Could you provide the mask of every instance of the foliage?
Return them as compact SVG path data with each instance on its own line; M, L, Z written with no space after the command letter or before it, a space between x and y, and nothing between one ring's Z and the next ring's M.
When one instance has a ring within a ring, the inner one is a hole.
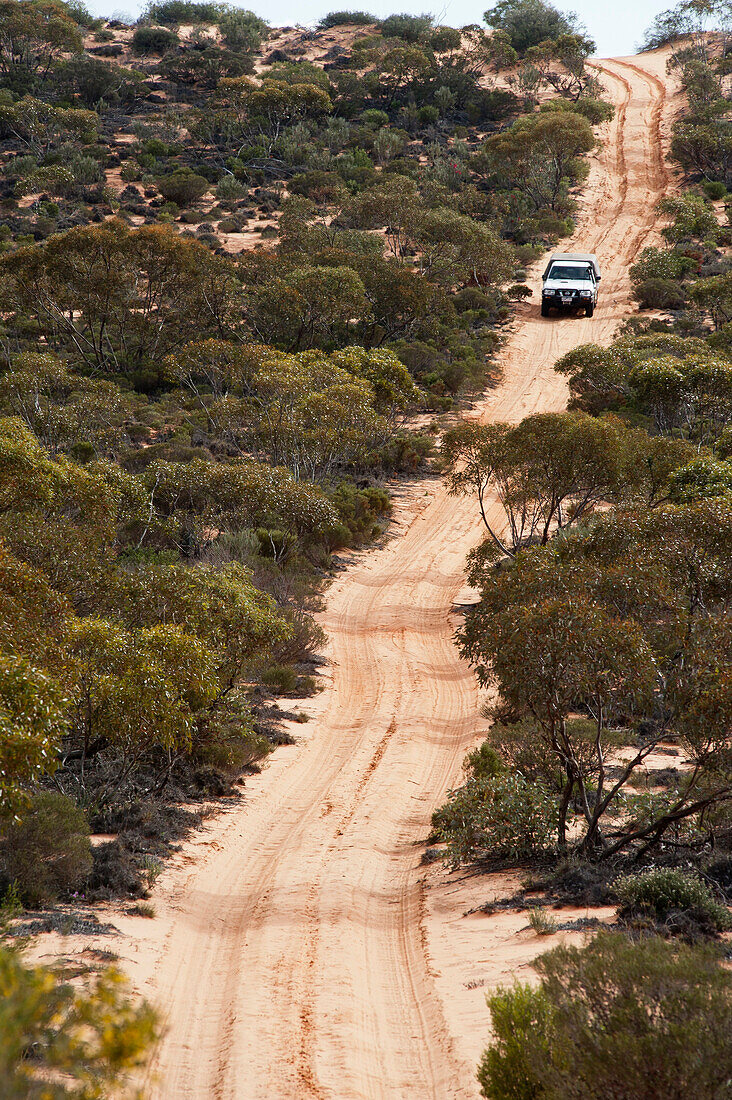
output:
M686 303L686 299L683 288L675 280L654 277L641 280L634 288L634 294L638 301L640 308L667 310L681 310Z
M51 455L61 451L72 452L82 444L89 444L98 456L118 451L125 440L124 423L131 413L131 402L113 383L72 374L61 360L50 354L27 352L17 357L0 380L0 412L22 419Z
M500 772L491 776L478 776L468 779L465 785L450 793L448 800L436 814L433 822L439 839L445 843L447 856L454 866L482 859L517 860L552 850L556 833L556 807L554 799L540 783L527 781L520 773L510 774Z
M150 4L146 11L146 17L156 22L167 25L207 23L216 24L225 13L231 10L229 6L222 3L208 2L196 2L196 0L159 0Z
M162 54L176 46L178 42L178 37L176 33L160 27L141 26L136 28L131 40L130 47L133 53L145 55L150 53Z
M33 667L22 657L2 655L0 659L0 788L4 812L12 811L22 803L24 788L54 770L62 736L65 731L64 696L56 683L45 673Z
M204 177L191 172L177 170L169 175L161 178L158 182L158 187L162 195L167 201L176 203L179 207L185 207L201 198L209 189L210 185L208 180Z
M99 119L95 112L74 108L55 107L31 96L25 96L11 106L0 105L0 133L13 135L36 155L45 155L53 148L74 137L84 143L92 142L96 136Z
M497 1041L484 1053L478 1074L483 1096L495 1100L519 1097L534 1100L571 1100L591 1095L600 1100L647 1100L659 1096L681 1099L690 1095L706 1100L726 1094L731 1069L728 1029L732 1020L732 980L711 948L675 946L655 937L632 943L621 934L604 932L583 948L558 946L535 962L541 980L538 989L518 984L512 989L500 990L489 999Z
M49 790L35 794L16 820L3 828L0 840L0 881L15 883L23 903L31 908L47 905L83 886L91 870L92 862L88 823L82 810L64 795Z
M675 471L670 477L670 497L674 502L683 504L706 498L714 497L732 493L732 461L715 461L709 458L699 458Z
M716 901L710 889L698 876L671 869L656 869L625 876L616 881L614 888L622 907L619 914L626 919L641 916L650 916L659 921L666 921L673 913L681 911L708 922L709 926L721 931L732 929L732 915L727 907Z
M68 230L36 246L22 248L0 259L0 272L6 277L7 303L14 310L35 317L52 347L64 351L83 366L123 372L144 368L193 336L226 332L234 321L233 305L240 295L231 269L199 242L184 240L166 226L144 226L134 231L119 220L110 219L103 224Z
M522 750L540 776L551 781L558 805L558 844L568 846L567 823L573 806L579 817L571 844L603 859L626 848L648 849L670 831L680 839L686 827L701 827L706 807L727 802L732 795L726 750L729 716L726 696L729 661L719 656L726 646L725 600L729 582L729 496L722 496L680 507L667 506L597 519L588 529L518 554L512 567L495 573L481 554L475 555L471 581L481 586L481 601L468 615L460 636L463 653L476 664L480 681L497 685L512 719L529 716L536 725L535 748L528 742ZM633 807L619 819L615 813L625 802L625 787L656 744L670 734L678 737L693 766L664 798ZM611 776L607 768L613 730L625 724L638 731L634 751ZM569 720L578 712L590 715L590 730Z
M377 22L375 17L366 12L360 11L340 11L327 14L320 20L318 26L322 29L330 29L337 26L346 25L366 25Z
M617 423L602 421L577 413L549 414L531 416L516 426L497 424L484 426L464 425L447 431L443 438L441 453L451 494L476 496L483 524L498 550L511 555L534 542L546 544L554 530L563 531L582 521L599 503L622 499L630 487L638 482L647 449L645 437ZM508 538L502 535L488 512L488 501L496 494L508 521Z
M590 122L573 113L559 111L523 117L501 133L488 137L483 146L483 155L487 171L492 175L501 188L520 193L535 211L547 209L561 211L566 209L566 194L568 186L579 178L579 157L593 149L595 141Z
M500 0L492 8L485 12L485 20L490 26L507 34L511 45L519 55L524 55L528 49L548 41L557 40L563 36L578 34L577 17L572 14L566 15L544 0ZM585 37L587 54L594 52L594 44Z
M409 43L417 43L424 39L432 27L434 19L430 14L414 15L407 13L393 14L384 19L381 24L381 32L387 38L392 37L401 39Z
M59 971L43 966L27 966L17 951L0 945L0 1030L4 1038L0 1050L0 1073L8 1100L33 1100L71 1098L108 1098L130 1096L125 1080L128 1072L143 1066L159 1033L156 1014L146 1002L135 1004L127 999L121 975L111 969L93 980L83 991L66 982Z
M18 73L47 73L55 59L66 53L79 53L82 48L82 38L76 23L64 7L49 0L2 0L0 7L0 70L10 84Z

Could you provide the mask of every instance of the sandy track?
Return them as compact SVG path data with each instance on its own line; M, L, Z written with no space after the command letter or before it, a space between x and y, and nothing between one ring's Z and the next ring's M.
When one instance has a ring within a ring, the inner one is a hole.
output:
M472 1051L460 1033L465 1021L438 982L429 959L418 844L427 832L430 814L455 779L481 725L474 677L452 647L453 607L463 588L465 554L481 539L472 502L450 499L435 481L412 484L399 503L392 537L383 548L355 559L329 592L323 623L330 636L328 686L310 708L313 718L297 747L280 750L261 778L248 783L246 803L215 820L161 878L155 891L156 920L118 922L130 935L120 953L136 985L166 1012L168 1029L147 1082L154 1097L232 1100L361 1100L442 1100L476 1096ZM577 246L600 253L603 269L601 304L593 319L540 319L538 295L524 310L504 355L505 380L473 413L481 418L517 421L533 411L562 409L567 391L551 368L558 355L581 342L608 340L628 309L627 265L653 235L655 201L667 186L660 139L666 110L660 55L598 63L618 111L592 169Z

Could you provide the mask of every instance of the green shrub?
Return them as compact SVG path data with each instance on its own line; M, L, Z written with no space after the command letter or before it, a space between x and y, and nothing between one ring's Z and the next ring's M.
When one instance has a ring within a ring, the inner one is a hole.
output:
M34 796L27 810L23 811L21 819L7 828L0 844L0 872L6 883L15 882L24 904L34 906L52 903L60 896L82 885L91 871L92 859L88 824L82 810L67 797L54 792L42 792Z
M424 39L432 27L434 21L432 15L425 13L418 15L414 15L407 13L398 13L389 16L381 22L381 30L384 37L393 37L400 38L409 43L416 43Z
M162 54L177 45L178 37L176 33L159 27L143 27L136 28L131 40L130 47L132 52L139 55L151 54Z
M611 120L614 116L615 110L613 105L604 100L589 98L582 98L576 101L572 101L560 99L550 101L541 106L541 113L548 113L562 111L571 111L584 117L593 125L598 125L603 122Z
M732 462L719 460L709 457L700 457L672 472L669 479L669 499L676 504L687 504L700 500L729 495L732 496Z
M363 11L341 11L329 13L318 22L318 29L330 29L334 27L345 25L367 25L375 23L378 21L375 16Z
M519 860L537 856L552 849L556 843L557 809L555 800L541 783L528 781L520 774L498 773L468 780L463 786L451 792L447 802L434 813L433 824L440 840L446 844L448 858L456 866L484 859Z
M228 12L219 19L219 27L227 46L232 50L246 53L257 50L268 33L268 25L251 11L240 9L236 9Z
M335 172L315 170L297 174L289 181L288 189L291 193L302 195L311 199L318 204L334 203L338 201L348 194L344 183L340 175Z
M532 929L537 935L542 936L554 934L558 928L558 924L555 918L544 909L540 907L534 907L529 909L529 924Z
M291 666L285 665L273 665L262 675L262 682L276 694L289 694L295 690L297 683L297 675L295 671Z
M620 914L623 918L650 917L663 923L671 916L678 913L684 913L711 926L718 931L732 929L732 916L725 906L716 901L709 887L696 875L673 869L657 869L623 877L614 886L621 905Z
M471 777L477 779L493 779L506 769L499 755L487 739L482 744L467 755L464 764L466 773Z
M228 5L214 2L195 2L195 0L161 0L148 5L146 12L146 17L156 22L168 25L206 23L217 23L224 13L229 11Z
M362 124L370 129L378 129L383 126L388 125L389 121L389 117L386 112L375 108L368 108L362 112L359 120Z
M489 26L495 29L504 31L508 36L512 47L522 56L527 50L549 39L556 40L564 35L581 34L583 29L578 27L576 16L560 12L554 5L543 0L501 0L484 13L484 19ZM583 42L590 53L594 51L594 43L584 38Z
M389 514L391 507L390 495L384 490L376 487L370 487L359 490L352 483L342 482L332 494L331 499L338 512L340 524L329 532L330 545L335 549L344 546L361 545L377 536L382 530L380 520Z
M59 165L43 166L31 173L16 184L15 193L19 196L40 192L63 196L70 194L75 189L76 181L74 175L69 169Z
M419 123L424 126L433 124L437 122L440 116L440 113L437 107L430 105L426 105L419 108L418 113Z
M680 280L694 265L694 261L673 249L650 247L643 250L638 258L630 269L630 282L636 285L648 280Z
M203 176L182 170L177 170L168 176L163 177L158 180L158 188L165 199L176 204L180 207L184 207L200 198L209 190L210 184Z
M707 946L683 946L655 937L632 943L621 933L604 932L585 947L557 947L534 962L542 980L538 989L519 984L496 992L489 999L494 1038L492 1046L483 1054L478 1073L482 1095L490 1100L700 1100L729 1097L732 1077L732 975L720 966L718 953Z
M634 289L634 294L641 308L656 309L678 310L684 307L686 300L683 288L680 284L671 279L659 278L649 278L639 283Z
M220 178L216 185L216 198L219 200L234 200L244 198L248 193L248 189L238 180L232 175L227 175Z
M708 181L703 184L703 189L708 198L713 201L718 201L724 199L727 195L727 188L724 182L718 181Z
M129 1072L143 1067L160 1031L156 1015L149 1003L129 1001L120 974L110 970L79 988L79 982L71 984L60 969L25 964L20 953L0 945L0 1092L6 1100L29 1100L92 1097L117 1097L130 1095L127 1086Z

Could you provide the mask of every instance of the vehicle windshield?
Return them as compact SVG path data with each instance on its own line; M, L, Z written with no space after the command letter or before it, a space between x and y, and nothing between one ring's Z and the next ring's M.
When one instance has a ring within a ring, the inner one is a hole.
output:
M590 268L587 266L577 266L565 264L553 264L548 275L550 279L556 279L576 281L591 281Z

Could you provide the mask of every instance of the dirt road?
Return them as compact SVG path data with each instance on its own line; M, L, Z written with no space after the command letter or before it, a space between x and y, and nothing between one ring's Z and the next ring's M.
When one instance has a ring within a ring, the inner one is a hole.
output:
M167 1013L168 1029L147 1085L155 1098L239 1100L448 1100L475 1097L474 1065L460 1053L449 1000L439 994L427 951L418 843L425 836L432 810L455 779L481 724L474 678L452 646L452 608L462 589L465 555L480 538L473 503L449 498L436 481L413 485L399 505L392 539L352 564L330 590L323 622L330 636L330 683L311 708L313 717L299 746L281 750L261 778L249 782L245 804L216 820L163 877L155 889L156 920L134 923L134 941L121 953L135 983ZM608 341L628 309L627 267L653 234L655 202L668 185L660 139L666 113L662 54L599 63L618 111L592 169L577 246L600 254L603 271L601 304L593 319L540 319L538 293L523 312L504 357L505 380L475 412L483 418L517 421L533 411L562 409L567 393L551 367L560 354L581 342Z

